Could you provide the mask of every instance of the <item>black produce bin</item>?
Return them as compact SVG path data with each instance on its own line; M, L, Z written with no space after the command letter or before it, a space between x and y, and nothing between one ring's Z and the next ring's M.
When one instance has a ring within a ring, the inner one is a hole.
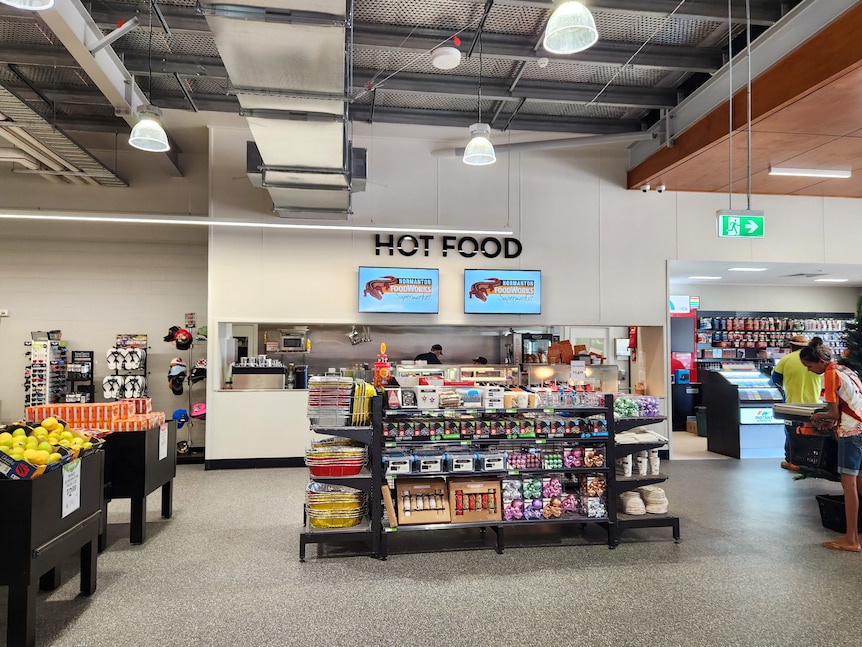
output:
M790 444L790 462L798 466L822 470L830 472L837 472L837 441L833 436L796 434L790 434L789 438Z
M698 435L700 437L707 437L707 427L706 406L696 406L695 409L696 418Z
M816 497L819 507L821 516L822 524L825 528L841 533L846 533L846 520L843 495L818 495ZM858 519L858 530L862 533L862 514Z

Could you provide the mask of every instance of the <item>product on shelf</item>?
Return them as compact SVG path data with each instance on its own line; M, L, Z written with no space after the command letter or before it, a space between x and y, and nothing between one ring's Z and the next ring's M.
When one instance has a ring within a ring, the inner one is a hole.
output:
M663 489L654 485L648 485L637 488L644 501L646 512L652 514L663 514L667 513L668 507L668 501Z
M306 451L305 462L309 469L311 476L350 476L358 474L367 461L367 450L364 445L358 446L351 441L340 439L317 441Z
M619 501L620 512L632 515L641 515L646 514L644 502L639 492L635 491L628 491L620 494Z
M450 523L450 513L447 483L443 478L421 479L396 479L396 502L398 510L398 525Z
M0 475L13 479L32 479L65 463L101 449L104 441L72 427L52 416L45 419L36 426L20 422L0 428Z
M498 521L501 517L501 483L498 479L458 478L449 478L449 505L451 512L451 523L458 523L490 521Z
M365 515L365 494L361 491L349 487L324 483L312 482L306 488L306 510L311 527L320 529L353 527L359 524Z

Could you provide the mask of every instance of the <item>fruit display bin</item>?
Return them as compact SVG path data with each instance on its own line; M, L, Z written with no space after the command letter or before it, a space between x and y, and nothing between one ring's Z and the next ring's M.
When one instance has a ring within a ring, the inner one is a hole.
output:
M77 495L70 497L64 482L64 469L55 469L33 480L0 480L0 500L3 506L4 525L0 537L0 551L5 557L0 563L0 585L8 585L7 646L35 645L36 629L35 609L38 589L49 590L60 586L59 566L67 561L71 553L80 552L80 590L85 595L91 595L96 589L97 550L99 533L104 511L104 454L99 452L81 459L77 467L79 477Z

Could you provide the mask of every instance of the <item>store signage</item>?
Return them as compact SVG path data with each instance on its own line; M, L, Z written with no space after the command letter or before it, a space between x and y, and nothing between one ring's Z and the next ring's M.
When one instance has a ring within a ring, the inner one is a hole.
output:
M168 426L167 423L160 425L159 434L159 441L158 460L160 461L166 459L168 454Z
M62 467L63 474L62 485L62 519L80 508L81 494L81 459L76 459Z
M687 295L683 296L675 295L671 295L669 299L669 313L682 314L689 313L691 309L690 304L690 297Z
M586 384L586 364L584 361L574 360L570 362L570 378L573 384L578 385Z
M779 421L774 418L772 408L770 407L748 407L744 408L740 408L740 424L781 424L782 421Z
M522 251L522 245L518 239L509 237L501 239L494 237L485 237L480 239L470 236L461 237L449 235L443 236L406 234L397 237L393 234L386 235L375 234L375 252L378 256L387 252L389 256L394 256L396 252L402 256L413 256L418 253L427 258L433 249L437 249L443 257L448 257L450 253L456 253L465 258L471 258L478 255L488 258L518 258Z
M721 211L717 211L718 236L724 238L764 238L765 219L764 211L732 210Z

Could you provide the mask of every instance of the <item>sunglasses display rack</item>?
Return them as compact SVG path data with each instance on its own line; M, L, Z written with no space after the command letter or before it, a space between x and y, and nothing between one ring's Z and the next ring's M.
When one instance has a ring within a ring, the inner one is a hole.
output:
M59 340L34 340L26 342L28 363L25 368L24 381L25 407L39 405L65 402L65 397L68 390L67 373L67 343Z

